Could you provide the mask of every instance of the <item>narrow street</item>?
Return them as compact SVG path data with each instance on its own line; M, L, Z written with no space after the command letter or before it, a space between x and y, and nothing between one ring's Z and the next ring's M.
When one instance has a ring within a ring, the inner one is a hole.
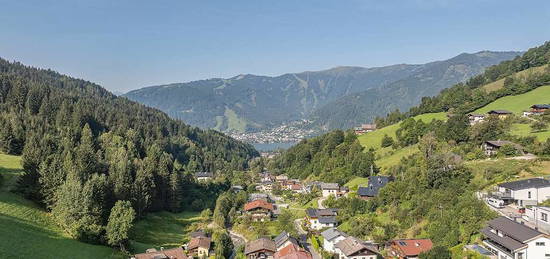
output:
M233 252L230 257L229 259L233 259L236 256L237 250L239 247L246 244L247 240L246 238L238 233L235 232L230 229L228 229L229 234L234 246Z
M303 219L295 219L294 222L295 229L296 229L299 235L307 235L309 233L302 228L302 223ZM312 254L313 259L322 259L322 257L314 248L309 242L306 242L306 244L304 244L305 248Z

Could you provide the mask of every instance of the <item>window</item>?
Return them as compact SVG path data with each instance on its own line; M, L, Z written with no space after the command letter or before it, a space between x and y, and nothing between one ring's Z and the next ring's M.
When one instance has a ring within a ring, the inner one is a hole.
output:
M536 246L545 246L545 242L536 242Z
M548 222L548 214L541 212L541 220L545 222Z
M517 255L517 259L523 259L523 253L518 253Z
M528 191L528 197L530 200L531 196L531 191Z

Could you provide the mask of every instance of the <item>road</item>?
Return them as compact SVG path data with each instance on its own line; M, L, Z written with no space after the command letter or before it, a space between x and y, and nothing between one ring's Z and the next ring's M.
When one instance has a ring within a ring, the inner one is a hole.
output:
M324 208L323 203L326 199L326 197L321 197L317 200L318 206L318 208L321 209L325 209L325 206Z
M240 234L235 232L230 229L228 229L229 234L234 246L234 248L232 253L229 259L233 259L236 256L237 250L240 246L246 244L246 242L248 242L246 238Z

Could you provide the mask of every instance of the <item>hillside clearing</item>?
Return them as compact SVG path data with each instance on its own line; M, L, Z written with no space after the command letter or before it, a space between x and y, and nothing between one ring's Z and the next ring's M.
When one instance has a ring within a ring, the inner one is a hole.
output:
M0 173L4 178L3 186L0 190L0 227L0 258L125 258L120 252L105 246L86 244L70 238L58 227L48 213L40 208L32 202L27 200L16 194L6 191L12 188L17 176L21 174L20 157L0 154Z
M522 80L526 78L530 75L534 73L544 72L543 71L544 69L548 67L548 65L544 65L544 66L537 67L533 67L519 72L513 75L513 78ZM482 87L487 93L502 89L503 88L505 79L504 78L488 84Z
M531 91L519 95L507 96L500 98L489 104L477 110L473 113L479 113L484 114L491 110L505 109L510 111L519 116L524 110L528 110L531 105L536 104L544 104L549 103L550 99L550 85L539 87Z
M540 141L546 141L549 137L550 139L550 130L541 131L539 132L532 132L532 130L529 124L513 124L511 128L511 134L517 136L523 137L528 136L534 136Z

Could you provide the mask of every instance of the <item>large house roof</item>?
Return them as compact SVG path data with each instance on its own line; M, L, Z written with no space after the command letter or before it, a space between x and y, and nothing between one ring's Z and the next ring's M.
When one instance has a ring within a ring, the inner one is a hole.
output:
M500 185L497 186L502 187L508 189L515 190L519 190L533 188L537 188L550 187L550 181L542 178L529 178L531 179L527 179L510 182L498 184Z
M396 246L399 247L402 252L407 256L416 256L423 252L430 250L433 246L432 240L428 239L402 239L400 240L395 240L391 243Z
M357 192L359 196L374 197L378 195L379 190L392 180L393 182L393 177L389 176L370 176L368 179L368 186L366 187L359 187L358 192Z
M188 248L189 249L193 249L201 247L201 248L210 249L211 241L211 239L207 237L195 237L197 238L193 238L189 241Z
M321 183L321 189L324 190L339 190L340 188L338 183Z
M274 210L273 204L270 203L264 200L254 200L254 201L246 203L244 206L244 210L247 211L249 211L257 208L261 208L266 209L272 211Z
M330 241L340 236L348 237L346 236L348 236L345 232L341 231L336 228L329 228L321 233L321 234L325 240Z
M356 254L361 252L367 254L373 255L376 254L376 249L371 245L367 244L361 240L351 236L335 244L336 249L337 248L348 257Z
M266 238L260 238L258 239L250 242L246 244L245 250L245 254L247 255L261 250L266 250L275 253L276 249L276 245L274 241L270 239Z
M337 223L337 220L335 216L320 216L318 219L319 223L324 224L333 224Z
M523 248L527 246L527 244L524 244L507 236L498 236L497 234L493 233L489 227L486 227L481 230L482 234L486 237L504 247L512 251Z
M502 216L492 220L487 223L488 226L493 229L498 230L513 239L519 242L525 242L544 234L536 230Z
M512 112L507 110L492 110L487 113L489 114L497 114L501 115L508 114L512 114Z
M312 257L311 253L308 252L303 249L302 249L297 245L293 244L289 244L275 253L274 256L275 259L311 259Z
M177 247L179 248L166 249L160 250L162 251L158 251L155 249L148 249L148 252L134 255L135 259L187 259L187 257L181 247Z
M280 247L281 246L288 241L292 243L293 244L298 245L298 241L287 232L286 231L282 231L277 237L275 237L274 241L276 245L276 247Z
M531 108L538 109L550 109L550 104L534 104L536 105L532 105Z
M307 216L311 218L315 218L323 216L336 216L338 211L338 209L333 208L321 209L308 208L306 211Z

